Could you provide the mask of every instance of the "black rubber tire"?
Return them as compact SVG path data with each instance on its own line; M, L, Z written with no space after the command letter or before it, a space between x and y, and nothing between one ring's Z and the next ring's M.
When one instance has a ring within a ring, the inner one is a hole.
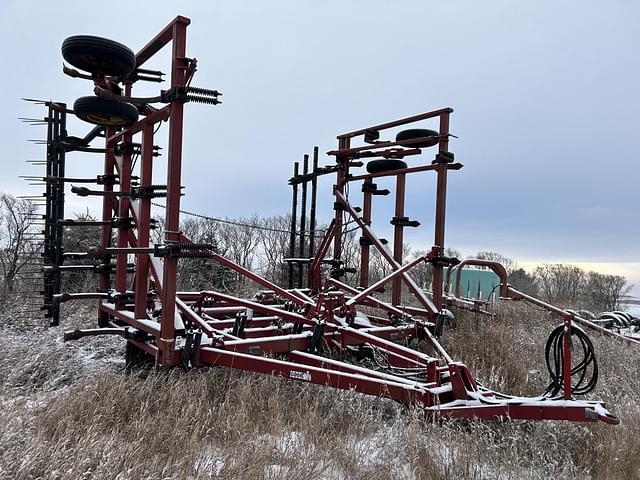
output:
M114 41L100 37L85 35L67 37L63 42L61 49L63 57L66 61L75 67L90 73L101 73L108 76L126 76L133 72L136 66L136 61L134 52L126 46Z
M73 109L76 116L82 120L97 125L103 126L122 127L131 125L137 121L138 117L138 110L134 105L124 102L106 100L95 96L79 97L74 103Z
M398 142L403 146L410 148L426 148L434 146L439 143L439 139L437 138L427 141L415 143L411 144L412 143L405 144L401 141L411 140L423 137L436 136L440 135L436 131L425 129L410 129L399 132L396 136L396 142Z
M407 168L406 162L396 159L383 159L379 160L372 160L367 163L366 168L368 173L377 173L395 170Z
M150 354L127 341L125 349L125 367L127 370L131 370L139 368L150 368L154 366L155 362L155 358Z
M614 312L604 312L598 316L598 320L610 320L613 326L617 327L624 328L628 326L628 322L624 316Z
M628 312L620 311L613 311L612 313L619 315L623 317L628 321L629 321L633 320L633 316Z

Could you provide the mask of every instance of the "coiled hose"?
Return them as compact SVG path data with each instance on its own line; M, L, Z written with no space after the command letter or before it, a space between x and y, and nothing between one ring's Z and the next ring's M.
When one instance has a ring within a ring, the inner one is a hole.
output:
M571 390L572 394L581 395L588 393L593 390L597 383L598 377L598 366L595 356L593 344L583 329L572 324L571 328L572 334L569 340L572 344L572 359L576 359L579 351L573 338L577 338L577 344L582 348L582 357L579 363L571 368L571 377L577 376L578 380L572 386ZM554 329L550 335L545 347L545 357L547 368L551 377L551 382L543 395L554 398L563 388L564 340L566 333L564 324ZM590 378L587 378L587 373L592 365Z

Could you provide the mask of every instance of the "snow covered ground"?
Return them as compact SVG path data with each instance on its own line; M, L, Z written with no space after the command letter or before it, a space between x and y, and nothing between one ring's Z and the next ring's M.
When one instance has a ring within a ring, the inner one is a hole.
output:
M640 463L637 453L640 434L640 410L636 399L640 381L637 371L640 354L603 337L593 336L601 369L599 386L590 398L607 400L607 407L623 419L618 427L552 422L427 422L420 411L408 411L387 400L219 368L205 370L125 373L123 362L124 344L120 338L90 338L63 344L62 329L90 325L93 321L93 311L78 309L65 318L65 328L43 328L16 312L0 312L5 332L0 338L3 360L0 364L0 411L5 421L0 423L0 479L213 479L390 479L447 479L638 478ZM444 340L452 355L465 362L488 385L515 394L539 394L547 384L542 359L545 339L557 321L535 312L518 311L511 315L480 322L460 316L456 328L447 332Z

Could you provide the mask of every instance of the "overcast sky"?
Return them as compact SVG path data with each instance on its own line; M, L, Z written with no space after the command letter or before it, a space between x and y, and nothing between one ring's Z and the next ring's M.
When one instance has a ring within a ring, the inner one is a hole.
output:
M640 2L634 1L488 1L291 1L109 2L110 7L86 1L0 1L0 36L3 62L2 163L1 191L19 194L28 191L18 175L37 171L21 161L42 156L43 148L25 142L26 138L41 138L44 131L18 123L18 116L41 116L43 111L18 99L24 96L69 102L92 91L90 83L63 76L60 46L66 36L92 33L119 41L136 51L178 13L193 19L188 31L187 55L197 58L200 66L192 85L218 89L224 93L222 106L187 105L184 141L183 208L210 215L235 217L287 213L291 196L287 184L293 163L318 144L322 153L334 148L336 134L444 106L453 107L451 150L465 167L449 176L447 243L469 255L481 250L498 251L529 267L539 262L570 262L607 272L625 273L640 293L640 224L638 216L640 71L638 59ZM432 243L434 175L426 173L409 178L407 214L425 227L408 235L413 246L427 249ZM97 174L102 162L96 155L69 154L67 171L75 176ZM387 237L393 209L392 198L377 199L376 231ZM321 218L330 219L330 178L320 183ZM68 195L67 214L95 205ZM68 133L83 136L88 127L73 121ZM426 150L424 156L411 158L408 163L431 162L432 152ZM138 93L151 95L160 88L155 84L144 86ZM168 70L162 61L151 62L144 66ZM159 174L165 166L161 158L156 166ZM323 154L321 164L333 161Z

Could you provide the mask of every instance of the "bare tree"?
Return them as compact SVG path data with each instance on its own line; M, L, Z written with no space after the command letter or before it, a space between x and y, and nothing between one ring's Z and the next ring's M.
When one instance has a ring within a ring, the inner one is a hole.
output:
M180 260L180 267L178 271L177 281L180 288L188 290L200 290L212 288L224 285L224 277L226 274L221 267L209 258L184 258ZM215 221L203 218L187 218L181 223L180 230L190 239L195 243L210 244L217 253L219 251L218 232L218 226ZM165 240L159 235L158 239L163 242Z
M220 223L218 226L218 239L219 247L226 253L226 257L235 263L247 269L251 269L254 265L256 250L260 241L260 237L256 227L259 227L259 218L255 215L250 218L242 218L233 223ZM247 278L237 273L233 273L234 284L226 287L236 290L244 288L247 284Z
M360 262L360 245L359 241L360 233L360 229L348 229L342 236L342 248L341 252L342 268L359 270ZM358 276L352 273L347 273L345 277L345 282L352 286L356 286L358 283Z
M483 260L498 262L504 266L508 274L510 274L516 270L517 270L517 263L513 260L497 252L485 251L481 251L476 254L476 258Z
M153 244L160 244L164 243L165 217L157 215L153 217L154 223L155 228L151 229L150 236L150 242Z
M382 255L376 247L370 248L369 275L369 283L371 284L376 282L385 277L390 273L391 273L392 269L388 261Z
M527 272L523 268L519 268L512 271L508 274L508 283L512 285L521 292L534 296L539 296L539 291L538 284L535 276Z
M485 251L477 253L476 258L491 261L497 262L504 266L508 276L507 278L507 282L524 293L536 296L539 292L538 283L536 277L518 266L516 261L497 252Z
M623 296L629 292L632 286L627 284L625 277L616 275L606 275L595 272L588 272L586 291L587 298L585 303L592 308L603 311L611 311L620 309L620 302Z
M562 303L568 306L577 307L580 305L580 301L584 298L583 293L585 289L587 276L583 270L578 267L573 265L557 264L545 264L536 268L535 273L537 277L541 295L547 300L553 303Z
M282 216L281 215L260 219L260 228L258 232L260 242L259 253L259 266L261 273L264 277L277 284L284 285L287 283L288 275L288 266L283 259L289 256L290 238L289 230L291 221L290 215Z
M66 226L63 235L65 252L86 252L91 248L100 245L101 241L101 229L95 226ZM97 289L97 279L96 275L88 271L71 271L63 273L62 278L64 291L70 292L79 291L91 291ZM87 211L80 213L75 213L74 216L76 221L95 221L96 219ZM78 258L73 260L73 264L94 264L96 260L88 258Z
M38 256L40 251L40 246L37 242L33 242L30 238L33 230L37 207L30 201L18 199L11 195L3 194L0 197L0 266L2 277L2 287L5 292L13 292L18 274L30 261Z

